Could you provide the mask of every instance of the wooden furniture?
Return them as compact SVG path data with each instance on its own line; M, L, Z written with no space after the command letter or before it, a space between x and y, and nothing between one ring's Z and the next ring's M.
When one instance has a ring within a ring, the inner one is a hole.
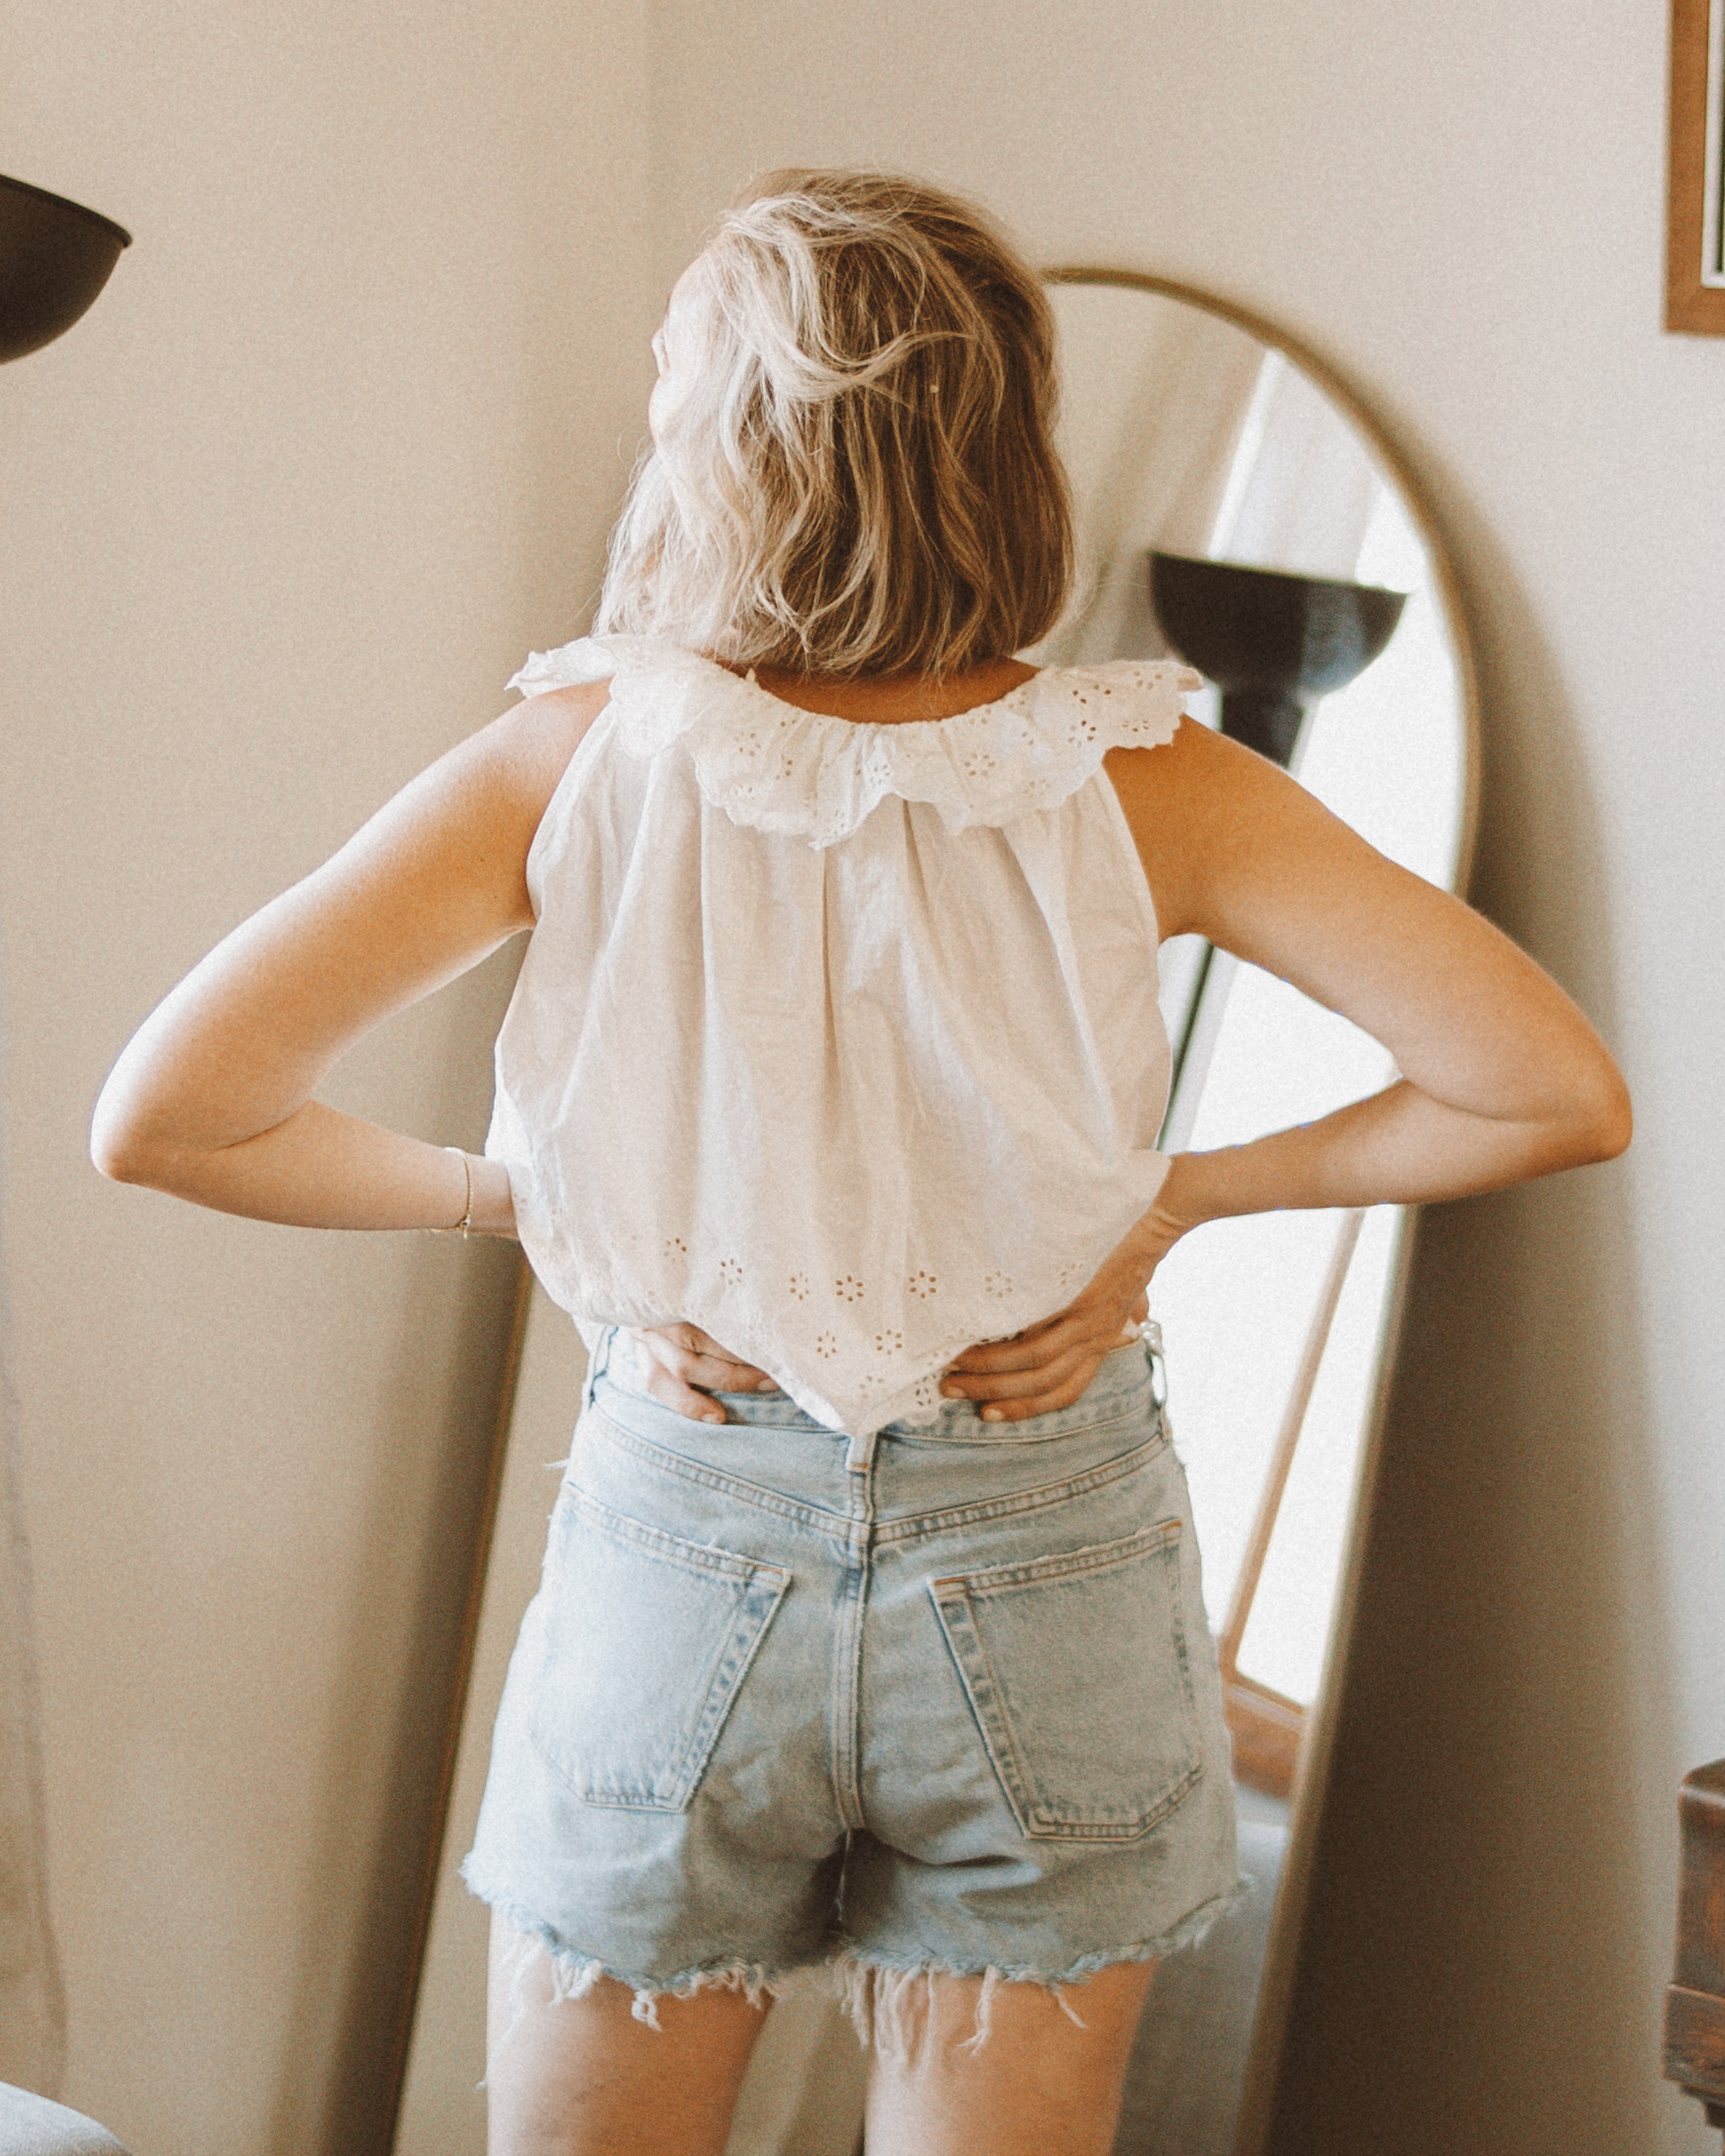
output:
M1725 2132L1725 1759L1695 1770L1684 1782L1680 1796L1681 1874L1674 1980L1666 1990L1663 2058L1663 2073L1703 2104L1708 2124Z

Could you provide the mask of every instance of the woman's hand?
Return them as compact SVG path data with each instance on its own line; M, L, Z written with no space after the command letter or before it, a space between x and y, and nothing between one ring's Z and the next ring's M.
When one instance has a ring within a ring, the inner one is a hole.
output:
M1010 1421L1052 1412L1075 1403L1090 1383L1105 1358L1132 1337L1132 1328L1147 1318L1147 1283L1168 1252L1198 1221L1182 1201L1185 1155L1174 1161L1156 1202L1115 1249L1077 1299L1062 1311L1006 1340L979 1344L955 1359L941 1384L942 1396L979 1403L983 1421Z
M684 1417L722 1424L729 1420L722 1406L709 1395L718 1391L735 1393L777 1392L780 1388L766 1372L734 1357L700 1328L691 1323L679 1323L662 1327L631 1329L629 1334L643 1352L638 1359L647 1394Z

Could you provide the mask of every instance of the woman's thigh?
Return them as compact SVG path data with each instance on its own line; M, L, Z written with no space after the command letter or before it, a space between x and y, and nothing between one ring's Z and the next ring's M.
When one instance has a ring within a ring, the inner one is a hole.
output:
M894 2006L892 2042L878 2041L871 2067L867 2116L868 2156L1107 2156L1112 2149L1126 2073L1155 1962L1118 1964L1057 1992L1033 1983L999 1983L982 1998L983 1978L935 1975L904 1988Z
M1156 1964L1130 1962L1056 1991L1031 1983L985 1984L983 1979L932 1974L896 1984L890 2014L877 2000L867 2113L869 2156L1108 2156L1137 2022ZM655 2000L656 2028L636 2017L630 1987L603 1978L580 1998L555 1996L550 1957L494 1912L489 1998L487 2156L723 2156L743 2076L770 2006L721 1988Z
M769 2009L735 1990L716 1988L654 2000L655 2027L636 2017L631 1987L601 1978L581 1997L555 1996L551 1956L494 1911L488 2004L488 2156L722 2156L743 2073Z

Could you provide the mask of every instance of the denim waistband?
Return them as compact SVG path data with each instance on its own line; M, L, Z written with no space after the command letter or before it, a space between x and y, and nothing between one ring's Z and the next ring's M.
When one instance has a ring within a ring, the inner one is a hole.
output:
M978 1404L967 1400L944 1400L935 1417L928 1423L893 1422L878 1434L898 1443L1034 1443L1078 1433L1114 1419L1146 1394L1159 1409L1165 1400L1159 1336L1151 1326L1144 1337L1126 1344L1107 1355L1084 1393L1067 1408L1016 1421L984 1421ZM843 1434L812 1417L785 1393L715 1393L731 1422L833 1437ZM588 1404L601 1375L621 1389L647 1396L637 1362L637 1344L615 1325L601 1333L593 1350L586 1392Z

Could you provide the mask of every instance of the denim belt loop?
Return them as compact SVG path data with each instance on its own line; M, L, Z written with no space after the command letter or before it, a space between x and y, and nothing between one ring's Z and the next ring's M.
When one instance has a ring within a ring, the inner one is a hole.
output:
M612 1345L619 1329L614 1325L605 1327L599 1335L590 1358L586 1379L583 1389L583 1413L590 1411L594 1406L597 1381L607 1371Z
M1147 1355L1151 1375L1151 1397L1159 1412L1166 1408L1168 1399L1167 1372L1163 1339L1160 1325L1153 1318L1138 1322L1135 1328Z
M880 1432L871 1430L866 1436L848 1435L845 1464L849 1473L866 1474L872 1466L877 1439Z

